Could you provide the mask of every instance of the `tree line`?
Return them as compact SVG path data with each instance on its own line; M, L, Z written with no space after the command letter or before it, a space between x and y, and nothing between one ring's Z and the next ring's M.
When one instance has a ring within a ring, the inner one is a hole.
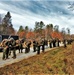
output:
M20 38L31 39L41 38L50 39L56 38L61 39L65 39L63 38L67 39L71 38L70 29L68 28L62 28L60 31L59 29L59 25L55 25L55 27L53 24L49 24L45 25L43 21L37 22L36 20L35 24L34 29L32 29L27 26L25 26L25 27L21 25L19 28L19 29L16 33L16 31L13 27L11 16L10 12L7 12L7 13L4 17L2 21L2 24L0 24L0 34L12 35L16 35L14 34L19 35ZM73 35L72 36L73 38Z

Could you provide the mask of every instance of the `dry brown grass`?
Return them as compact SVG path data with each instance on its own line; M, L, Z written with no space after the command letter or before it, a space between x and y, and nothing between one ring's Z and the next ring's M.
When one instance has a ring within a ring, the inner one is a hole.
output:
M71 51L72 49L71 45L70 45L66 48L61 47L44 53L42 53L39 55L34 56L27 59L25 59L17 63L14 63L10 65L8 65L2 68L0 68L0 75L49 75L56 74L54 75L64 74L62 75L67 74L67 75L70 74L74 74L74 53L73 55L74 51Z

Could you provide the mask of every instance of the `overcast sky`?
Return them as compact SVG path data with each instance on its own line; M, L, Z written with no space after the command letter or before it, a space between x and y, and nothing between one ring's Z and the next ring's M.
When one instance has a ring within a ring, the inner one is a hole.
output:
M4 14L4 15L8 12L6 11L10 11L12 17L12 21L13 27L17 30L18 30L20 25L24 26L25 27L26 25L30 27L30 28L34 28L35 23L36 21L40 22L38 21L43 21L46 25L52 23L54 25L59 25L59 27L60 29L65 27L66 29L67 27L71 29L71 33L73 33L74 31L74 10L73 12L74 7L72 6L74 6L74 2L69 0L65 1L67 0L59 1L61 0L56 1L58 0L50 0L52 1L48 0L8 0L10 1L6 0L2 0L2 1L0 0L0 14Z

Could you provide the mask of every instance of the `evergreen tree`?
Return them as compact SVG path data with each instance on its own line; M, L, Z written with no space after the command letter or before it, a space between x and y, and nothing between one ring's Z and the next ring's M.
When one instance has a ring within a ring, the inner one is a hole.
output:
M59 26L57 25L54 26L54 31L59 32Z
M67 28L67 34L70 34L70 30L71 29Z
M11 21L11 17L10 12L7 12L7 13L3 19L2 22L2 27L1 25L2 32L1 30L2 33L0 34L7 34L12 35L10 34L15 34L15 30L14 29Z
M40 27L39 25L40 29L43 29L44 25L45 26L43 21L40 21Z
M11 17L10 12L7 12L7 13L3 19L2 25L3 24L5 25L8 26L12 25L11 21Z
M25 26L25 31L28 32L29 31L29 27L27 26Z
M34 31L37 32L39 31L39 22L35 22L35 26Z
M20 26L18 32L20 32L24 31L24 30L23 26Z
M53 38L51 36L51 32L53 32L53 24L49 24L47 25L46 26L46 32L48 32L44 34L46 34L46 38L49 39Z

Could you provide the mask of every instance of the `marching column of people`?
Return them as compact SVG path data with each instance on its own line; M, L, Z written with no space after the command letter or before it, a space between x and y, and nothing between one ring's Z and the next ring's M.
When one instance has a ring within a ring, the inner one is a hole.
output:
M8 39L4 39L1 44L1 45L3 48L3 57L2 58L3 60L8 59L8 58L11 53L12 50L13 55L12 59L13 57L15 60L16 56L16 50L19 50L19 54L20 52L23 53L23 49L25 49L25 53L29 53L30 51L31 44L33 43L33 52L37 52L37 54L40 54L40 50L42 50L42 52L45 52L45 46L48 46L49 48L58 47L60 46L60 42L62 42L58 39L52 39L48 40L44 39L38 40L33 40L33 42L25 40L27 41L23 42L20 40L15 40L12 38ZM72 40L68 40L64 39L63 41L64 47L68 47L65 45L70 44L71 44ZM66 42L67 42L67 43L66 44ZM24 46L23 47L23 45L24 45Z

